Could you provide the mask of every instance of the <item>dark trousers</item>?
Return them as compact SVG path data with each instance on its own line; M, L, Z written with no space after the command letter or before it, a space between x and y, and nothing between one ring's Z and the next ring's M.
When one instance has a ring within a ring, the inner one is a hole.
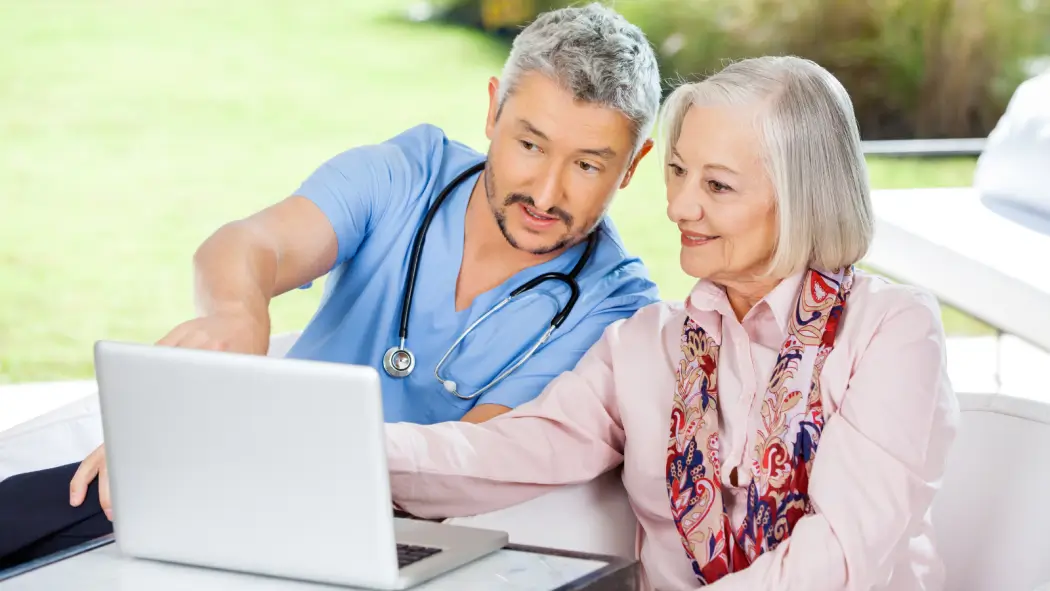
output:
M69 483L80 463L75 463L45 470L17 475L0 482L0 569L8 568L91 540L113 532L112 525L103 512L99 504L97 479L89 486L85 500L78 508L69 505Z

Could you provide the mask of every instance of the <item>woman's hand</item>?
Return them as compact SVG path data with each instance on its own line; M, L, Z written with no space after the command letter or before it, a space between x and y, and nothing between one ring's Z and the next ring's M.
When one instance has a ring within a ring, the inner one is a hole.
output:
M99 480L99 499L101 507L109 520L113 519L106 463L105 446L101 445L83 460L70 482L70 504L75 507L79 507L85 500L88 487L97 476Z

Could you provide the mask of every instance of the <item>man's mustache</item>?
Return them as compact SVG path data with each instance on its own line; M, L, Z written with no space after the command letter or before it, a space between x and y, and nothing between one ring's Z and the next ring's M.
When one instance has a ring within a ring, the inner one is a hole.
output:
M505 207L517 203L521 203L530 207L547 215L559 218L569 227L573 227L573 217L567 212L559 208L555 207L545 211L537 207L531 197L523 194L516 193L512 193L505 199Z

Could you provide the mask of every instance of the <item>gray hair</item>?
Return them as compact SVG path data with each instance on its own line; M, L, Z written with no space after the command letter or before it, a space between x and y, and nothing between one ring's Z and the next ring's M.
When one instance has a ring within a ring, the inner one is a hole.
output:
M644 33L613 10L597 3L579 7L568 7L542 13L516 36L503 70L498 99L500 109L523 73L536 71L556 80L578 100L614 109L622 113L631 121L637 149L650 134L658 113L661 96L660 80L656 56Z
M764 163L775 190L779 229L768 274L785 277L810 267L830 271L854 264L865 256L874 235L874 217L867 170L852 104L846 90L832 74L812 61L790 56L752 58L738 61L702 81L678 86L666 100L663 127L665 160L680 136L684 116L692 105L737 105L754 104L762 106L756 125L764 146Z

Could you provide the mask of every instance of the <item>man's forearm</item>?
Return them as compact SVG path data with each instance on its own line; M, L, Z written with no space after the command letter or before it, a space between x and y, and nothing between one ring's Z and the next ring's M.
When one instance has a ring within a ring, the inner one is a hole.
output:
M194 255L195 302L199 315L204 316L227 310L245 311L262 321L268 320L268 305L274 294L278 267L278 256L276 250L261 234L254 231L245 222L233 222L222 227L206 240Z

